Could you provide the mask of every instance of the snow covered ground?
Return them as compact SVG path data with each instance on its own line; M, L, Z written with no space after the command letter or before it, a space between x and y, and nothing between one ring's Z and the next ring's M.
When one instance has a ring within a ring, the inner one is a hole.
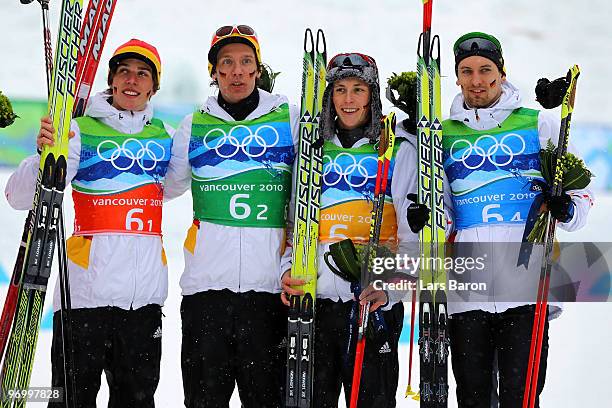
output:
M248 23L258 31L264 60L281 73L275 89L297 102L300 86L302 30L307 26L325 29L330 54L343 51L362 51L377 58L382 78L387 78L391 73L414 69L417 40L422 18L421 0L308 0L183 0L172 2L156 0L119 0L102 61L107 60L118 45L133 37L150 41L158 47L163 63L162 89L154 99L160 102L200 102L215 90L208 86L206 54L212 32L221 24ZM533 87L538 78L561 76L571 64L578 63L582 68L574 117L575 122L612 124L612 103L609 97L610 87L607 81L612 51L612 26L606 16L612 15L612 4L605 0L591 0L587 6L570 0L548 1L515 0L511 2L466 0L456 1L435 0L433 30L441 36L443 80L443 109L446 113L457 90L452 63L452 43L463 32L478 30L496 34L503 44L509 80L522 89L527 106L535 107ZM607 407L612 394L607 377L612 358L606 347L612 342L611 304L568 304L562 317L551 324L549 369L541 406L558 408ZM0 89L10 97L44 98L45 91L39 10L37 3L22 7L17 0L0 2ZM162 374L156 399L159 407L181 407L179 287L178 282L183 263L181 247L190 219L190 198L185 196L165 205L164 232L170 268L170 295L165 307ZM25 214L10 209L4 199L0 201L0 277L11 272ZM612 196L600 193L587 228L571 236L560 234L562 239L609 241L612 220L607 212L612 204ZM50 331L41 331L31 386L47 386L50 381ZM403 344L398 407L418 407L415 401L402 399L407 377L408 345ZM51 0L52 32L56 32L59 0ZM106 71L102 65L94 88L104 88ZM66 200L67 226L71 225L71 202ZM0 188L4 189L8 172L0 173ZM99 406L105 406L107 391L100 393ZM418 365L415 359L413 379L418 378ZM0 300L6 287L3 279ZM232 408L240 404L234 398ZM450 407L457 406L452 397Z

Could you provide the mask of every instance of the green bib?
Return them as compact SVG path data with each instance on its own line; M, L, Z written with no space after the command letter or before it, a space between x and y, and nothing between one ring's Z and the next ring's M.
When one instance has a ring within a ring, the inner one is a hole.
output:
M197 219L222 225L248 227L281 228L286 225L287 208L291 190L291 170L295 155L290 123L288 104L283 104L275 110L254 120L236 121L226 121L206 113L196 112L193 116L192 133L189 148L189 160L192 167L192 190L194 215Z

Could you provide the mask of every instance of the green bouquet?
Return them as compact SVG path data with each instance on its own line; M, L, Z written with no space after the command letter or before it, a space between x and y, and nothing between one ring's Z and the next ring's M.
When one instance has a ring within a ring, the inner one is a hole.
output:
M399 75L394 72L387 82L387 90L386 95L388 100L395 106L404 112L408 115L408 119L404 121L404 126L409 133L416 134L417 122L417 105L416 98L417 76L416 72L412 71L399 73Z
M0 128L4 128L10 126L18 116L14 114L10 100L0 91Z
M324 259L330 270L343 279L349 282L359 282L361 274L361 268L367 254L368 244L355 244L348 238L332 244L330 244L329 251L324 254ZM378 257L385 258L394 256L393 252L388 248L383 245L378 247ZM370 262L373 263L374 259L377 255L373 252L370 257ZM331 263L329 258L332 258L337 268Z
M594 176L586 166L583 160L571 153L567 152L562 156L560 165L562 174L562 191L582 189L588 186ZM546 148L541 150L539 155L541 163L541 172L548 186L552 186L555 175L555 165L557 153L557 148L549 139ZM531 232L528 234L527 242L538 243L544 242L546 231L547 211L543 211L538 217Z
M276 77L281 73L279 72L275 72L269 65L264 63L262 66L261 75L258 81L258 86L262 89L270 93L272 93L274 86Z

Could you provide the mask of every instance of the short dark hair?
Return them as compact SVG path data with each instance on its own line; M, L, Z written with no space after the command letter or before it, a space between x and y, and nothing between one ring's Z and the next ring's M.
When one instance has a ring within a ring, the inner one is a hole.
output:
M112 83L115 75L121 63L116 63L118 64L113 64L109 69L107 79L107 85L112 88ZM151 71L153 82L153 90L157 92L160 88L159 79L157 73L152 68Z

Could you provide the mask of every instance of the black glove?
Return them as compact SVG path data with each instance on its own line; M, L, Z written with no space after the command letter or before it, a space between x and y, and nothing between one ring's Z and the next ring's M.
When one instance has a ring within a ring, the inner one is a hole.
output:
M574 204L571 199L569 195L564 193L560 196L548 196L545 200L547 207L550 211L552 216L557 220L563 223L569 222L573 218L574 212Z
M570 84L570 82L567 77L561 77L550 82L547 78L542 78L538 80L535 90L536 96L536 100L546 109L550 109L558 107L562 103L564 95L565 95Z
M407 118L402 121L402 125L407 132L414 135L417 135L417 125L416 121L417 120L412 117L408 117L410 118Z
M410 228L413 233L418 233L426 224L430 217L430 209L424 204L417 203L418 198L416 194L412 193L407 195L408 200L412 201L407 210L407 220Z

